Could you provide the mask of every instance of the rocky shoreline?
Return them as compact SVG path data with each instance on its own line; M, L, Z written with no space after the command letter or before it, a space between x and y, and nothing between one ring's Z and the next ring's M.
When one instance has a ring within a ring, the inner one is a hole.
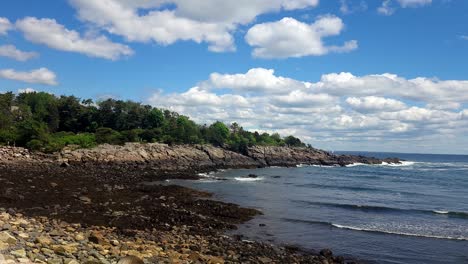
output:
M129 255L138 256L147 263L351 263L354 261L336 257L327 249L315 254L299 252L295 247L282 247L244 240L241 236L227 236L223 233L251 219L261 212L231 204L210 200L210 194L178 186L158 184L148 185L142 183L173 178L197 178L196 172L224 168L236 168L274 166L293 166L299 164L313 164L342 166L356 162L377 164L383 160L349 156L336 156L320 150L261 147L250 148L247 156L210 146L169 146L161 144L128 144L124 146L105 145L94 149L78 150L67 150L51 155L30 152L24 149L4 147L0 149L0 263L61 263L65 264L82 263L116 263L119 258ZM398 160L388 160L384 162L398 162Z

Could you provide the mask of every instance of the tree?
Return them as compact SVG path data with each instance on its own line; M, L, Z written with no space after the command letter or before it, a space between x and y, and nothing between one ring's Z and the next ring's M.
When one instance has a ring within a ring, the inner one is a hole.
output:
M224 145L228 138L230 134L229 128L223 123L218 121L214 123L208 128L208 141L211 143L216 146L224 146Z
M305 145L306 144L302 143L300 139L295 137L291 135L291 136L286 137L284 140L285 144L291 147L304 147Z
M0 94L0 144L14 144L47 151L56 151L68 145L79 145L83 147L90 147L98 143L121 144L127 142L164 142L170 144L195 144L208 143L242 153L246 153L249 147L257 144L273 146L306 146L299 139L293 136L283 138L277 133L272 134L246 131L237 123L232 123L229 127L218 121L210 125L198 125L188 117L168 110L163 110L136 102L108 99L95 104L89 99L85 100L72 96L63 96L57 97L51 94L41 92L17 94L9 93Z

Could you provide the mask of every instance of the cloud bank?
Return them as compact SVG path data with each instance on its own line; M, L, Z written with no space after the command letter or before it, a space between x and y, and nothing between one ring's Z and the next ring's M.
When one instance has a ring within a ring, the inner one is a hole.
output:
M89 0L71 0L70 3L77 9L79 18L91 24L112 34L120 35L129 41L142 42L153 42L163 45L169 45L179 41L192 41L198 43L207 43L210 50L216 52L231 51L235 50L235 46L233 34L241 25L246 25L253 22L259 15L284 10L295 10L318 6L318 0L272 0L268 1L234 0L226 0L221 3L216 0L195 1L191 0L156 0L140 1L106 0L99 1Z
M365 142L386 142L390 141L405 142L411 141L417 144L429 143L436 138L450 138L468 132L468 111L465 107L468 101L468 80L441 80L423 77L408 79L390 73L360 76L356 76L350 73L332 73L323 75L318 82L306 82L276 75L273 69L255 68L243 73L230 74L212 73L209 78L184 92L167 94L161 91L152 95L148 101L155 106L166 108L188 115L200 123L206 123L218 120L229 123L235 121L250 129L296 135L309 142L321 145L336 146L343 144L357 144Z

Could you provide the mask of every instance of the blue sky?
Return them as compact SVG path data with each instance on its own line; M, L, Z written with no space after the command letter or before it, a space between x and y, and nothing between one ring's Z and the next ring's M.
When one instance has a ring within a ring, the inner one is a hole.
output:
M403 151L408 152L467 153L468 88L466 62L468 55L468 2L459 0L331 0L274 0L226 1L208 0L203 2L191 0L106 0L100 1L84 0L50 1L15 0L0 2L0 92L34 90L97 99L109 97L134 100L174 110L189 115L198 122L237 121L250 129L294 134L315 145L326 149Z

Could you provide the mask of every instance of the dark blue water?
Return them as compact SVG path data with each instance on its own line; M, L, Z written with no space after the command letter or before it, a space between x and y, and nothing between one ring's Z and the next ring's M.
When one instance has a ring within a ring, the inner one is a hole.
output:
M171 182L214 192L218 199L260 209L265 214L241 226L237 233L241 233L251 238L282 244L296 244L306 249L330 248L337 254L353 256L372 263L468 263L468 156L406 154L362 153L379 157L395 156L409 161L400 166L374 166L358 165L344 168L336 167L318 167L304 166L296 168L270 168L251 170L231 170L205 175L204 180L184 182L176 181ZM256 179L244 178L251 173L258 175ZM226 181L219 181L215 178L226 178ZM263 228L258 225L267 224Z

